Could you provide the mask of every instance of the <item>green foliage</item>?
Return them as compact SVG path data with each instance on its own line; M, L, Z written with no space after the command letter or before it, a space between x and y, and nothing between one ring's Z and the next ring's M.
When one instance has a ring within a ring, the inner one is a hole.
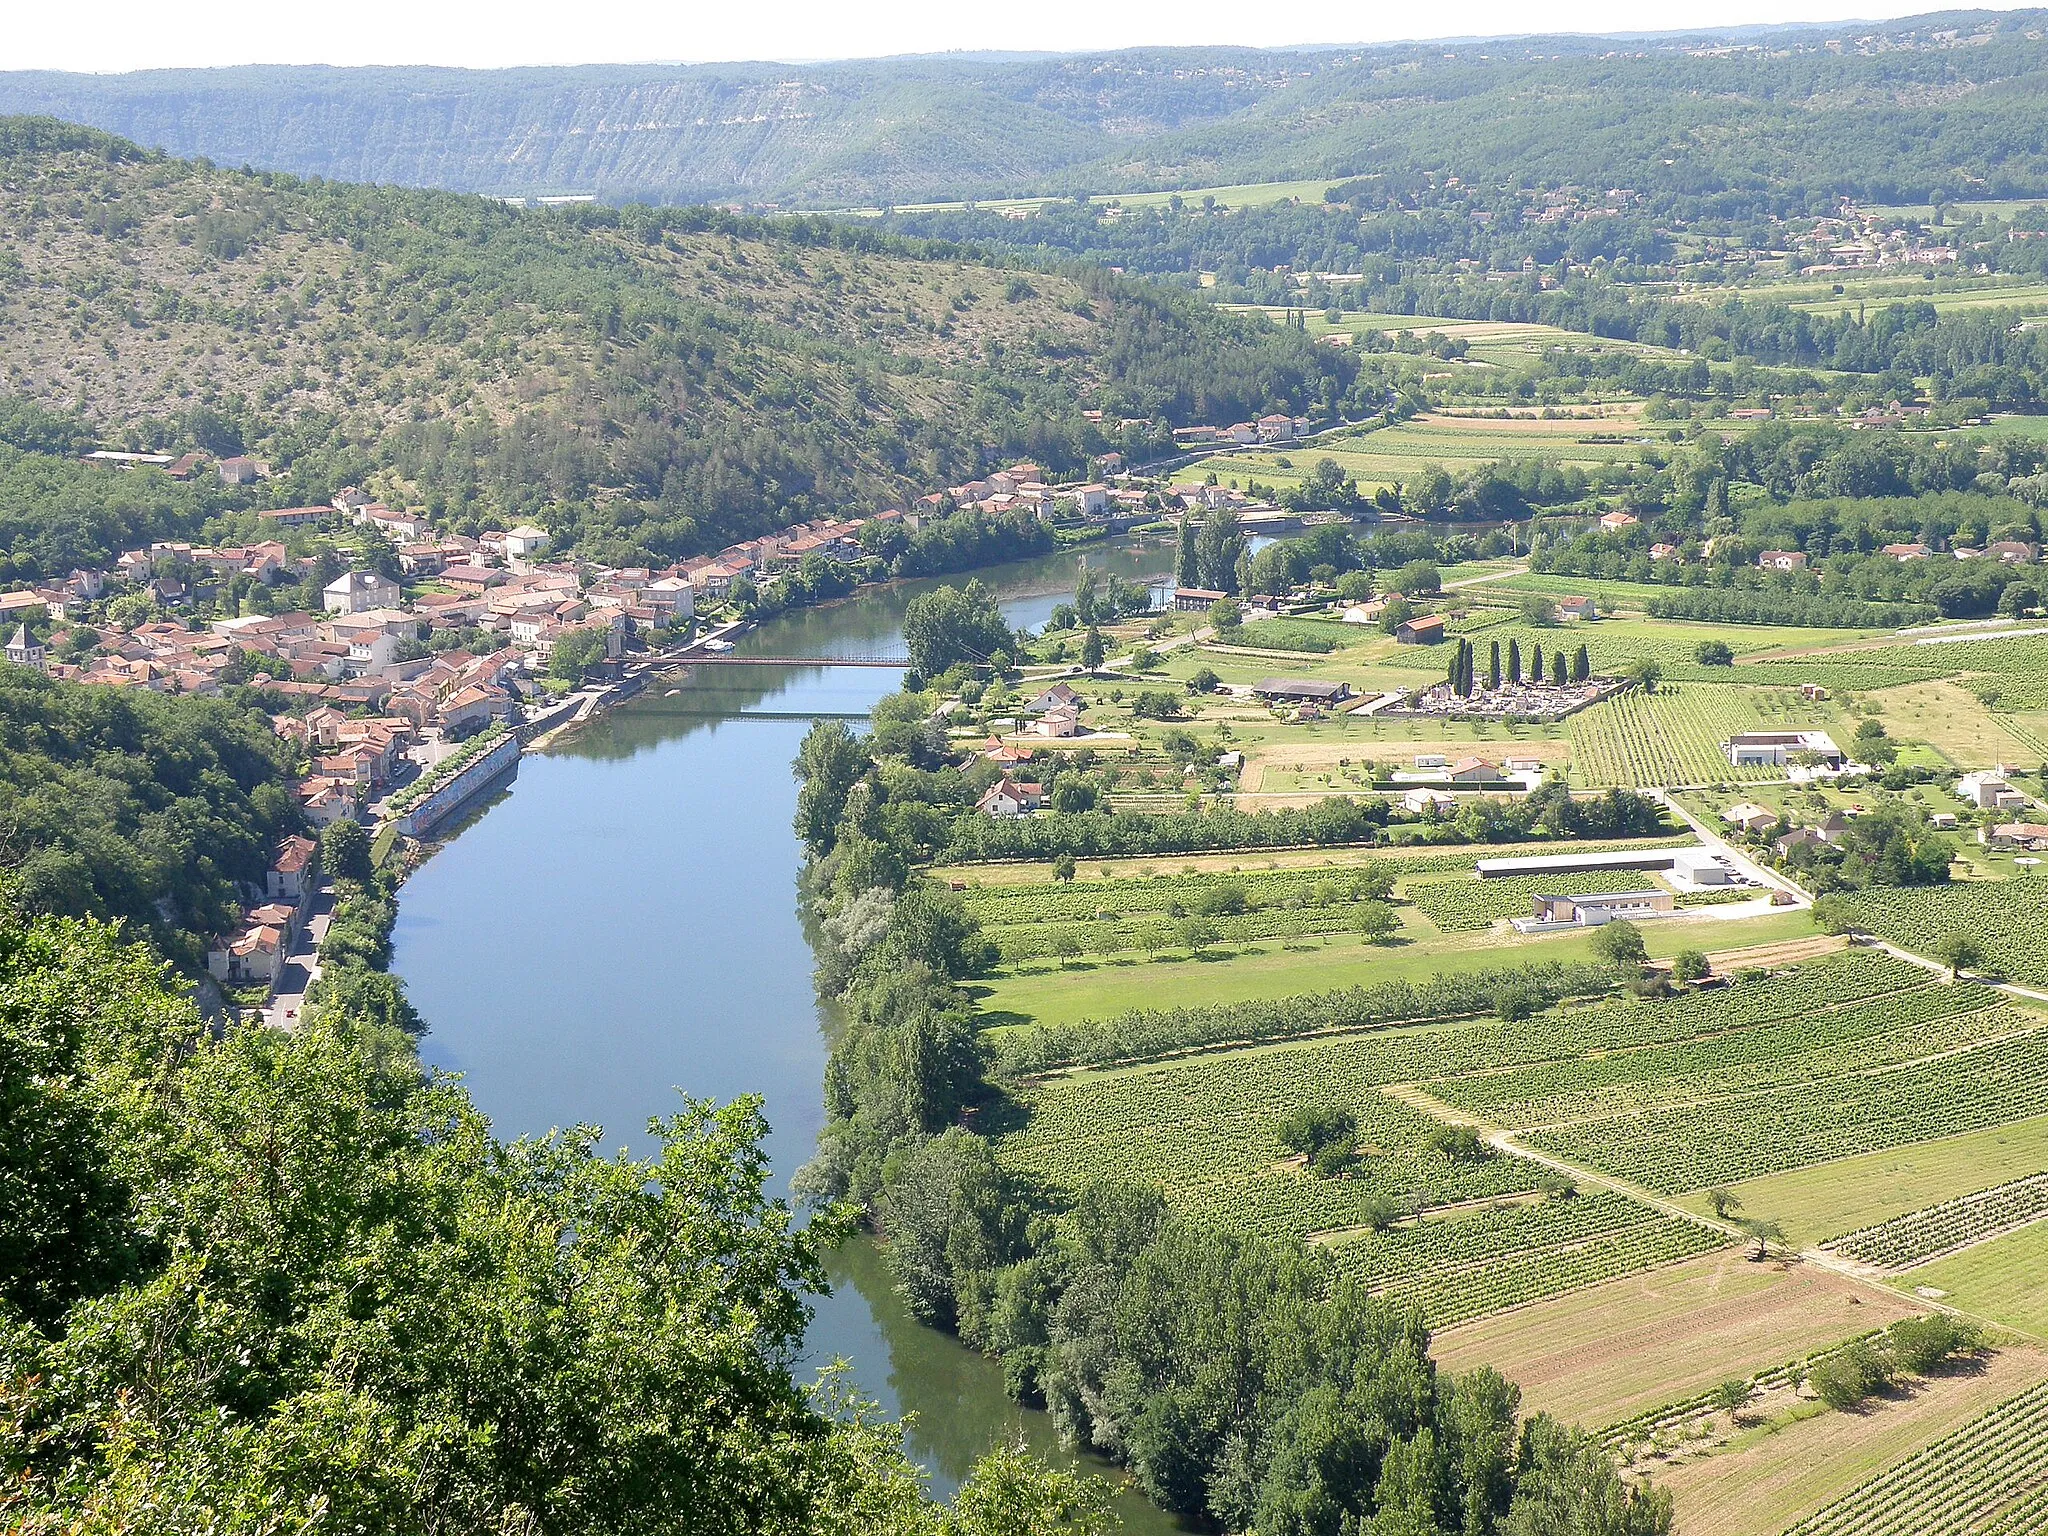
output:
M224 699L174 698L154 693L55 682L22 668L0 667L0 823L7 825L13 901L28 910L126 920L157 939L186 966L198 965L205 936L225 931L240 909L240 884L261 884L275 841L301 824L298 810L284 784L286 751L259 710L241 708Z
M344 818L329 825L321 834L321 858L323 866L330 874L340 878L366 881L372 873L369 835L359 822Z
M595 628L571 628L556 638L549 653L548 676L573 684L580 683L588 669L604 658L607 642L605 632Z
M1841 1411L1859 1407L1869 1398L1889 1388L1893 1379L1889 1364L1873 1345L1863 1341L1857 1341L1815 1363L1807 1372L1807 1384L1822 1401Z
M341 1019L311 1019L293 1035L252 1026L209 1032L149 961L94 924L46 919L4 932L8 1061L36 1059L72 1085L65 1095L29 1093L9 1067L9 1144L44 1154L15 1166L0 1231L0 1289L22 1309L0 1335L10 1411L0 1439L15 1520L88 1529L276 1528L280 1512L319 1510L360 1529L421 1529L449 1519L478 1530L531 1520L564 1531L621 1530L659 1506L668 1530L799 1532L832 1527L829 1511L870 1496L884 1463L862 1472L790 1371L838 1216L798 1229L765 1195L759 1104L691 1105L654 1127L660 1152L646 1161L600 1157L589 1131L509 1147L496 1142L464 1093ZM928 1508L913 1502L890 1530L918 1530Z
M998 653L1007 653L1016 641L987 590L976 580L970 580L964 588L945 586L912 599L905 612L904 637L914 670L926 677L935 677L960 663L983 665Z
M1638 969L1647 961L1647 949L1639 929L1632 923L1625 920L1616 920L1603 925L1595 932L1592 944L1595 953L1610 964L1623 969Z

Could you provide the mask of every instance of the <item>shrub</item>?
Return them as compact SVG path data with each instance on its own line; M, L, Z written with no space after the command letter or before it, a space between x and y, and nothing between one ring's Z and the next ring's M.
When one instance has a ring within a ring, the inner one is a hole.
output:
M1924 1375L1956 1355L1974 1353L1982 1346L1982 1332L1974 1324L1944 1313L1896 1321L1885 1333L1884 1342L1891 1359L1898 1369L1914 1375Z
M1810 1367L1807 1373L1807 1383L1822 1401L1839 1410L1853 1409L1891 1384L1892 1374L1889 1364L1869 1342L1857 1341Z

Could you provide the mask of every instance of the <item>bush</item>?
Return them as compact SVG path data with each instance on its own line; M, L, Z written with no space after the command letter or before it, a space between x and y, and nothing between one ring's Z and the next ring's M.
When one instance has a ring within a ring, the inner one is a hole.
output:
M1809 1367L1807 1383L1822 1401L1839 1410L1853 1409L1891 1385L1892 1372L1889 1364L1869 1342L1859 1341Z
M1891 1325L1884 1336L1885 1345L1893 1363L1899 1370L1915 1375L1925 1375L1954 1356L1975 1353L1982 1345L1982 1330L1968 1321L1944 1314L1904 1319Z

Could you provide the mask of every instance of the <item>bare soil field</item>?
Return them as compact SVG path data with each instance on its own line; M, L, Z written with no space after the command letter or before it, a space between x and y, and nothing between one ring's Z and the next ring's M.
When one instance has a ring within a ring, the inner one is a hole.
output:
M1664 1403L1680 1400L1726 1379L1753 1374L1919 1310L1909 1299L1889 1297L1809 1265L1753 1264L1731 1249L1611 1282L1437 1334L1433 1351L1448 1370L1492 1364L1522 1387L1525 1411L1541 1409L1590 1426L1616 1423Z

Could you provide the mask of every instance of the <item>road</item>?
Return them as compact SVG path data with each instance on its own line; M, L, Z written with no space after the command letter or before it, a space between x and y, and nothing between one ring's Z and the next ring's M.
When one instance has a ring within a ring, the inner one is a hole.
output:
M265 1012L265 1022L275 1029L295 1030L303 1011L305 994L319 975L318 951L332 921L335 899L332 883L323 877L312 903L310 915L302 925L292 950L285 963L279 986Z

